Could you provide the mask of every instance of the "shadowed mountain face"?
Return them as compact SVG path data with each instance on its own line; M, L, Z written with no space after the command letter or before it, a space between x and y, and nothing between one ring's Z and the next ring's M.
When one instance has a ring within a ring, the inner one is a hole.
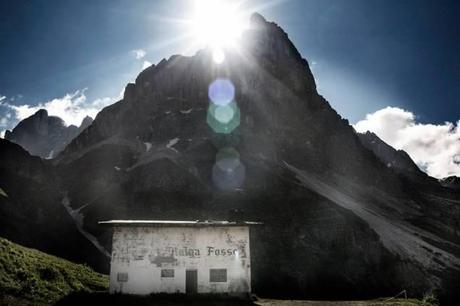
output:
M93 244L80 233L74 221L61 203L62 197L59 184L56 179L56 175L52 166L38 157L32 156L19 146L4 139L0 139L0 186L1 190L0 197L0 235L21 244L31 247L81 263L87 263L102 269L107 267L106 258L95 248Z
M31 116L23 120L11 131L7 130L5 134L5 139L19 144L31 154L34 155L49 159L55 157L58 153L64 149L66 145L82 131L92 123L93 119L90 117L85 117L79 127L73 125L67 126L61 118L54 116L48 116L46 109L41 109Z
M192 57L174 56L144 70L137 78L135 84L128 84L123 100L103 109L92 124L73 140L53 162L61 196L60 201L74 219L80 231L102 251L110 248L110 233L97 226L97 221L108 219L226 219L229 209L243 209L246 219L263 221L266 225L252 229L251 244L253 286L256 293L268 295L339 298L362 298L396 294L405 289L412 295L421 295L435 288L445 300L454 296L460 268L460 195L432 180L420 181L399 173L407 170L389 167L364 145L347 120L341 118L317 92L313 76L306 60L302 58L281 28L255 14L251 20L251 28L244 34L240 51L227 51L224 63L214 65L211 50L202 50ZM229 95L232 101L224 104Z

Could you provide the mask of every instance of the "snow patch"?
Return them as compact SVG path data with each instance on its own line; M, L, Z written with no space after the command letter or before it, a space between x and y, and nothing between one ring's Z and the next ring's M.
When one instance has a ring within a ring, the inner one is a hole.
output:
M45 159L52 159L54 156L54 150L51 150L48 155Z
M179 142L179 138L176 137L176 138L169 140L169 141L166 146L167 148L172 150L176 152L178 152L177 150L172 147L177 144Z
M149 142L144 142L145 147L146 145L146 150L147 152L150 151L151 147L152 149L152 144Z
M84 230L83 226L83 222L84 216L80 211L81 208L77 209L72 209L68 196L64 196L64 197L61 202L64 207L68 213L73 219L80 233L86 238L103 254L107 257L109 258L111 257L107 250L100 244L96 237L91 234L85 230Z
M187 110L181 110L180 113L184 114L188 114L192 112L193 108L191 108Z

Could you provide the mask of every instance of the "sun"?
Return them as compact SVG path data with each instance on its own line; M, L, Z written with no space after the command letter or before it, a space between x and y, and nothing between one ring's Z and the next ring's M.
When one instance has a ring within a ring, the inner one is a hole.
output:
M242 1L220 0L194 0L193 15L191 22L192 34L198 45L205 47L212 47L214 54L213 58L217 62L223 61L224 50L228 48L234 48L238 46L238 41L242 33L247 27L247 21L241 8Z

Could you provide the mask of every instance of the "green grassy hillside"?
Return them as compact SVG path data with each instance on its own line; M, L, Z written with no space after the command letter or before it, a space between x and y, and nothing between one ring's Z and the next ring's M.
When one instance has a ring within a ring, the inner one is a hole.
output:
M91 268L83 265L79 265L57 257L49 255L39 251L21 246L0 237L0 305L48 305L55 302L67 294L78 291L83 291L90 292L103 290L107 290L108 286L108 276L94 272Z

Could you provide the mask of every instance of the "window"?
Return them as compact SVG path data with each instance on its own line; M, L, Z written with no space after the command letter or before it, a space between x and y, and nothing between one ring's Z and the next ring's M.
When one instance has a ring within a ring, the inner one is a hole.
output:
M128 273L117 273L117 281L120 282L127 282L128 280Z
M210 282L227 282L227 270L225 269L210 269Z
M173 278L174 276L174 269L162 269L161 272L161 277L168 278Z

